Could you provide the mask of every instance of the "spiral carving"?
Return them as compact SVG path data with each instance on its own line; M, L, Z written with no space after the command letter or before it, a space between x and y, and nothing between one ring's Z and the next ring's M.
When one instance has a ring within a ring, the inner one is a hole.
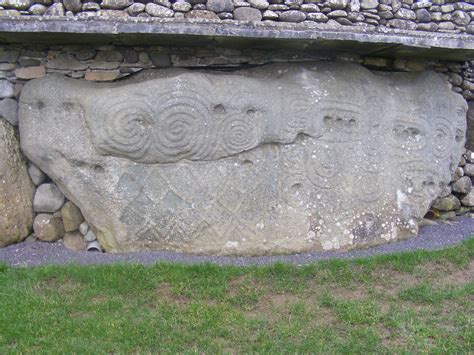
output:
M222 125L222 131L221 136L223 149L230 155L235 154L254 148L258 143L260 129L261 128L252 123L252 117L235 114L237 115L232 115L226 118Z
M155 146L157 151L167 160L174 161L181 158L188 158L194 160L212 158L216 144L216 138L212 128L213 124L210 118L209 105L197 92L174 92L164 95L163 103L160 106L161 109L157 117L155 132Z
M154 123L153 118L153 112L146 99L137 97L132 100L126 101L118 100L114 100L106 106L99 103L95 109L91 120L101 119L102 123L93 130L96 137L98 149L103 152L136 160L146 159L146 155L150 148L152 142L151 135Z

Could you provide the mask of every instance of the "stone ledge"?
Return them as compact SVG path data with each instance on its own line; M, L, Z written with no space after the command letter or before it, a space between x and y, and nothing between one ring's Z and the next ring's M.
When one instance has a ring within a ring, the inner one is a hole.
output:
M281 23L257 23L233 21L215 21L142 18L110 19L93 19L28 17L26 18L5 18L0 21L0 43L89 43L100 42L125 44L176 45L198 46L216 44L227 46L244 48L275 48L275 43L282 47L324 52L353 52L363 55L374 55L392 57L396 56L434 58L456 61L474 60L474 36L462 34L434 33L387 28L382 26L377 28L333 26L320 24L308 25Z

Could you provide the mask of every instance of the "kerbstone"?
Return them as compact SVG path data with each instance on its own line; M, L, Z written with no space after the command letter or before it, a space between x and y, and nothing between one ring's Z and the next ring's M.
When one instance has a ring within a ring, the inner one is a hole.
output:
M19 142L15 132L14 127L4 120L0 118L0 247L22 241L29 235L32 228L33 218L32 197L33 199L33 186L28 176L26 163L21 154Z
M80 209L106 251L117 252L150 249L228 255L247 255L347 249L383 243L416 235L419 222L448 184L464 150L467 104L460 95L452 92L445 76L431 72L374 74L359 64L316 63L271 65L229 73L178 69L147 71L116 83L93 83L52 75L30 81L25 85L20 98L19 117L22 148L27 157L42 169Z

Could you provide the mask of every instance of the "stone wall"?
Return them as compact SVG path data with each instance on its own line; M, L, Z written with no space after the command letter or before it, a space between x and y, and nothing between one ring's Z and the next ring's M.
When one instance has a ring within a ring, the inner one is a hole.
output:
M43 16L91 18L99 17L104 18L151 17L159 18L198 19L214 21L249 21L286 22L307 24L316 23L325 23L332 25L399 28L399 29L438 32L466 33L474 34L474 26L472 19L474 12L474 0L459 1L449 0L424 0L420 1L408 0L247 0L180 0L176 1L162 0L105 0L101 1L73 0L0 0L0 16L16 17L21 16Z
M131 47L107 45L87 46L74 45L60 46L4 45L0 50L0 116L14 126L18 125L17 113L18 99L24 85L28 80L40 78L52 72L80 80L93 81L116 81L146 69L157 69L170 67L205 68L228 71L262 65L275 62L332 61L360 63L372 70L383 71L416 71L433 70L447 75L454 91L463 95L468 102L474 100L472 69L472 63L463 63L370 57L363 58L353 55L326 57L301 52L246 50L217 47L201 48L147 47ZM36 190L33 201L35 216L33 227L34 233L31 238L38 238L45 241L55 241L65 236L65 243L74 249L85 249L88 243L95 243L94 226L89 227L80 211L72 202L68 201L55 184L37 167L30 163L28 171ZM471 191L474 174L474 153L466 149L450 185L434 203L430 214L445 219L450 219L457 215L474 211L474 191ZM468 139L467 147L473 147L473 142ZM95 244L90 244L95 248L101 248Z

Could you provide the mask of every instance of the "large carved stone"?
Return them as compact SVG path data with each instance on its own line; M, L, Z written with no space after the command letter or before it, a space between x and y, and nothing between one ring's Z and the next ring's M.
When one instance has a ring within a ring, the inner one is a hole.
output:
M1 247L24 240L32 230L33 218L33 211L32 202L34 190L33 185L28 175L26 162L21 153L18 139L13 126L5 120L0 117L0 247Z
M97 84L55 76L30 81L22 92L19 116L22 148L27 156L47 174L80 209L106 250L116 252L149 249L166 249L197 253L236 254L260 254L342 249L371 245L416 235L418 222L448 182L464 148L467 102L451 91L443 76L430 72L419 74L375 74L357 65L310 63L303 65L274 65L228 73L168 69L112 84Z

